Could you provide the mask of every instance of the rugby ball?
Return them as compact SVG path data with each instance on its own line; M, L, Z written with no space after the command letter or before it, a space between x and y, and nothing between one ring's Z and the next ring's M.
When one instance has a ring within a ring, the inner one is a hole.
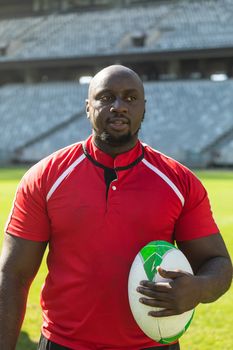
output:
M164 282L168 280L160 276L157 271L157 267L160 266L166 270L174 270L179 269L193 274L192 268L184 254L172 244L164 241L153 241L142 248L133 261L130 271L128 283L128 290L129 302L132 313L137 324L146 335L161 344L168 344L175 341L182 336L189 326L192 320L194 312L194 309L178 315L163 317L153 317L148 315L148 312L152 310L159 310L159 308L152 307L143 304L139 302L139 298L143 295L139 293L136 290L142 280L149 280L155 282Z

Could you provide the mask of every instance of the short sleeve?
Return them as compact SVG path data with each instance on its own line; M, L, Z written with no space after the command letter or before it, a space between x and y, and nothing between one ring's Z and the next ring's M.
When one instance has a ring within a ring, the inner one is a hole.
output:
M43 187L43 171L40 163L38 163L27 172L22 179L17 189L11 212L5 227L5 231L13 235L26 239L36 241L48 241L50 234L50 224L47 212L45 189Z
M209 198L206 190L198 178L191 172L186 174L187 175L186 184L186 190L185 203L182 211L177 221L175 228L175 240L178 241L189 240L199 238L213 234L215 234L219 232L218 226L216 225L211 209Z

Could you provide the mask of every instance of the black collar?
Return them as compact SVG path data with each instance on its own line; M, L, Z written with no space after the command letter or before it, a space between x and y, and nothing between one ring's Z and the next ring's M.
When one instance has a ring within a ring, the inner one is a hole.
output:
M141 145L142 151L141 155L137 158L131 163L125 166L113 168L116 170L114 171L121 171L129 169L133 167L139 163L144 157L144 148L142 144ZM83 151L86 157L96 166L100 167L104 169L112 169L105 166L97 161L88 153L86 145L86 142L83 142L82 145Z

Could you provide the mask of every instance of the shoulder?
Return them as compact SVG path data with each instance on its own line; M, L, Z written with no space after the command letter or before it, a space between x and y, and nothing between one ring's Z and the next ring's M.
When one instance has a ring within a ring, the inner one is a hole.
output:
M48 156L44 158L34 165L26 172L21 181L19 187L28 188L33 188L35 187L43 189L46 194L51 185L54 181L70 167L78 161L80 161L83 155L82 141L77 143L73 144L66 147L58 150Z
M59 169L63 166L68 166L72 164L77 158L83 154L83 146L82 148L83 141L81 141L65 147L56 151L50 155L38 162L38 163L35 165L43 168L47 168L52 169L55 165L57 169Z
M144 147L145 153L145 160L152 165L161 171L167 174L169 174L175 177L176 176L194 176L194 173L188 168L187 167L176 160L166 155L159 151L144 143L142 143Z
M158 174L162 177L167 179L176 185L181 192L184 196L184 197L188 196L193 189L199 190L203 191L203 186L201 182L191 169L187 168L187 167L176 160L168 156L146 144L143 143L144 148L145 152L144 164L149 168Z

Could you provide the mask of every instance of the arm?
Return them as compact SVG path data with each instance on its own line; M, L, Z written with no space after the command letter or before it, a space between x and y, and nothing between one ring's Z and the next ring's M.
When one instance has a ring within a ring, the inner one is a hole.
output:
M207 303L215 301L229 289L232 281L232 263L223 240L220 234L209 236L201 239L184 242L177 242L178 247L181 249L188 259L200 283L201 290L200 301L202 303Z
M220 234L217 234L198 239L189 241L177 242L178 247L186 256L191 264L195 274L194 276L181 271L166 271L160 268L159 271L162 277L171 279L171 282L154 284L148 281L143 281L138 291L145 296L139 300L143 303L155 307L160 307L164 309L156 312L150 312L150 315L158 317L164 316L168 316L182 313L195 307L200 303L206 303L214 301L229 289L232 279L232 264L228 253Z
M31 284L39 268L46 246L47 242L36 242L18 238L6 233L4 239L0 262L0 349L9 350L15 350L17 340L24 317L28 292Z

